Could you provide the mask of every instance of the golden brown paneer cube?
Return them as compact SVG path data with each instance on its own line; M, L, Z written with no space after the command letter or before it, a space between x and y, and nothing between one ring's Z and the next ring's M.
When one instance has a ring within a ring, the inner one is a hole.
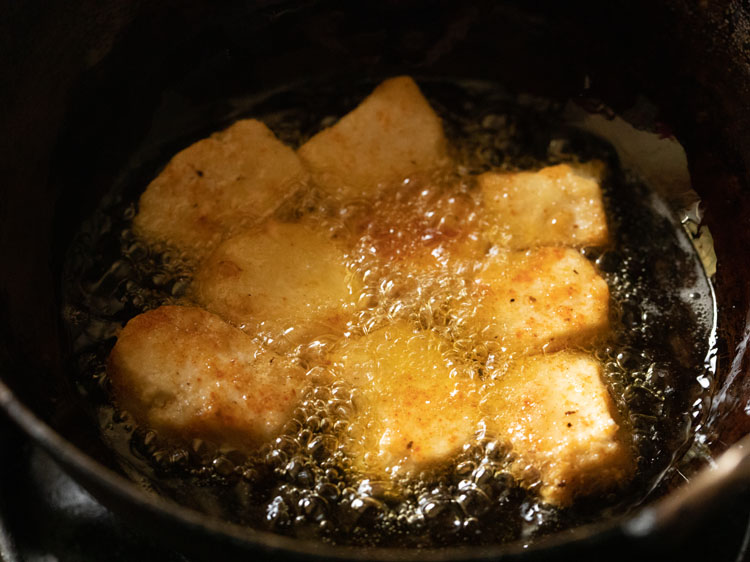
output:
M285 145L259 120L240 120L227 129L197 142L175 155L160 174L152 181L140 198L139 211L134 220L134 226L137 233L147 239L161 241L186 252L193 258L200 259L209 253L221 240L266 216L277 208L283 200L305 183L307 174L301 162L293 150Z
M534 172L488 172L477 177L489 218L490 227L487 235L500 246L513 249L524 249L546 245L562 245L578 247L604 245L608 240L608 231L600 184L603 171L603 163L596 161L585 164L562 164L543 168Z
M298 154L310 171L316 184L325 191L342 199L370 197L377 195L383 187L403 180L413 175L428 172L443 165L446 160L446 142L441 121L411 78L405 76L385 80L355 109L343 117L334 125L320 132L299 148Z
M268 222L259 229L249 231L223 242L199 267L194 278L192 294L199 304L252 335L259 334L269 342L299 344L310 334L340 334L356 307L360 282L347 267L344 249L325 232L308 224Z
M353 387L359 410L356 415L355 436L362 450L353 451L363 471L379 474L388 473L392 476L399 472L417 469L448 459L474 437L477 420L478 395L474 380L465 373L451 373L454 366L445 354L446 342L431 331L415 331L406 322L398 322L363 336L345 341L332 357L333 363L339 368L340 376Z
M619 422L619 417L602 377L600 363L589 355L578 352L561 352L553 354L523 357L495 381L488 383L481 407L486 419L488 432L510 447L514 456L513 471L528 486L540 481L539 493L546 502L563 506L569 505L576 496L606 491L626 482L635 470L632 453Z
M128 322L120 334L109 358L107 370L113 386L116 402L140 423L168 437L177 437L181 440L201 438L238 447L253 447L274 437L290 417L302 394L305 375L304 370L287 362L283 357L259 347L251 337L203 309L193 307L163 306L137 316Z
M534 352L542 351L551 352L565 347L586 346L605 333L609 326L609 293L607 284L598 274L592 264L576 250L557 247L545 247L523 252L501 252L491 257L475 278L475 296L478 301L473 327L485 337L496 340L509 351Z

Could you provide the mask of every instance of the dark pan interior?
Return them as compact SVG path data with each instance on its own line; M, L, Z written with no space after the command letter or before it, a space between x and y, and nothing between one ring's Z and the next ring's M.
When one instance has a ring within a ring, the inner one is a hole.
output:
M55 1L0 4L0 73L4 76L0 120L0 166L3 195L0 205L0 369L2 405L108 502L143 522L155 517L179 534L189 528L184 511L164 512L94 463L82 462L77 448L114 472L120 471L66 374L67 351L60 322L60 276L64 253L81 222L90 215L139 142L156 127L169 128L172 116L194 111L196 123L207 123L225 116L225 99L307 80L346 75L367 78L398 74L483 79L502 83L510 89L561 100L582 97L601 100L626 118L641 95L649 99L687 150L693 187L702 196L718 257L716 286L719 314L718 399L711 408L709 423L712 447L718 453L750 431L747 345L750 299L750 17L740 2L717 3L668 0L661 2L536 2L465 2L413 0L376 2L276 1L243 2L86 0L74 3ZM201 534L228 544L224 529L197 518L192 521ZM23 405L76 448L70 449L18 406ZM290 545L250 534L250 541L277 548ZM594 539L587 533L568 539L613 540L612 529ZM247 548L246 540L234 538L238 548ZM300 545L302 554L311 554L311 546Z

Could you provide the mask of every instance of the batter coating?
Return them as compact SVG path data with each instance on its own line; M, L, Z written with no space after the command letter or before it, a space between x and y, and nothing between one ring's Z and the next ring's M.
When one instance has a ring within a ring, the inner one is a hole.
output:
M604 165L598 160L584 164L563 164L546 167L534 172L487 172L477 178L490 219L491 227L488 233L490 239L498 245L512 249L523 249L547 245L563 245L577 247L605 245L609 239L607 224L600 185Z
M135 317L123 329L110 355L107 369L120 407L128 411L138 422L167 436L181 439L202 438L243 448L253 447L275 436L290 417L305 387L305 372L275 353L261 349L249 336L214 315L195 307L163 306Z
M475 278L475 288L478 305L473 327L478 332L483 332L485 339L496 339L509 351L534 352L549 352L568 347L589 345L609 329L609 292L607 284L598 274L590 262L577 251L569 248L546 247L524 252L499 253L490 258Z
M320 132L299 148L298 154L310 171L316 184L329 194L345 199L376 196L384 187L413 175L428 172L446 163L446 142L441 121L411 78L403 76L386 80L352 111L340 119L335 125Z
M631 453L624 441L614 404L602 379L600 363L587 354L575 352L560 352L555 354L524 357L488 386L480 407L486 416L488 432L510 447L517 460L513 464L515 474L528 485L541 480L540 496L546 501L558 505L569 505L576 495L587 495L611 489L631 476L634 469Z
M340 334L357 304L359 281L346 267L344 249L325 232L302 223L291 224L270 222L259 229L243 233L222 243L195 273L193 294L197 302L253 336L260 333L269 341L297 344L312 334Z
M476 382L465 372L454 372L455 365L445 354L447 344L431 331L415 331L406 322L398 322L359 338L345 341L332 358L342 378L354 387L360 408L356 416L355 434L362 450L353 451L361 469L367 472L396 474L401 471L420 468L448 459L473 438L476 430L478 397Z
M139 200L139 211L134 220L134 227L137 233L148 240L160 241L184 251L194 259L202 259L225 238L256 222L269 214L307 181L307 174L293 150L285 145L260 121L249 119L238 121L227 129L197 142L175 155L165 168L149 185Z

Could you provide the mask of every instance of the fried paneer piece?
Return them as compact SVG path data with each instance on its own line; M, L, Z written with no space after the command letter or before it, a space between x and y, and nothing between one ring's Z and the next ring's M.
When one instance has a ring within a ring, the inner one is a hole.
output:
M138 215L134 218L134 226L137 233L148 240L157 240L181 249L196 259L204 257L225 237L240 230L272 212L283 200L305 183L307 174L301 162L293 150L280 142L264 124L256 120L240 120L227 129L197 142L175 155L165 168L150 184L140 198Z
M463 373L452 373L453 366L444 355L445 342L432 331L414 332L406 322L398 322L359 338L347 340L332 357L333 364L338 366L342 378L354 387L359 410L356 415L355 436L363 450L353 452L361 463L363 471L379 474L400 472L423 467L449 458L474 437L477 419L478 395L474 380Z
M290 224L269 222L260 229L246 232L222 243L201 265L195 274L192 291L196 301L236 326L252 334L260 333L268 341L281 339L294 344L302 342L309 334L323 334L340 333L356 307L360 282L347 268L343 249L323 231L303 223Z
M512 249L523 249L546 245L562 245L578 247L604 245L608 240L608 231L600 184L604 166L598 161L575 165L563 164L547 167L535 172L487 172L477 178L490 219L489 237L497 244Z
M193 307L163 306L130 319L120 334L109 358L107 371L113 385L116 402L140 423L169 437L183 439L202 438L243 448L253 447L274 437L290 417L302 394L305 371L289 363L279 355L260 348L251 337L203 309Z
M547 247L523 252L500 253L490 258L475 279L475 289L478 302L473 327L486 338L497 340L509 351L535 352L542 351L551 352L562 348L589 344L609 329L609 293L607 284L598 274L591 263L576 250L557 247Z
M428 172L443 165L446 160L446 142L441 121L422 94L414 81L408 77L398 77L384 81L355 109L343 117L334 125L320 132L299 148L298 154L310 171L316 184L323 190L342 199L376 196L383 187L413 175Z
M510 447L514 455L513 470L520 479L528 485L541 480L540 495L547 502L563 506L569 505L575 496L604 492L626 482L633 473L634 463L630 447L626 444L624 430L620 427L618 414L602 378L600 363L586 354L578 352L560 352L555 354L524 357L488 386L480 407L485 415L488 431Z

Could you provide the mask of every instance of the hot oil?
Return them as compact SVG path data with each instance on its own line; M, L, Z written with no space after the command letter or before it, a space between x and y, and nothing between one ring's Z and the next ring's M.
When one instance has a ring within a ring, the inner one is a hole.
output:
M499 376L511 358L496 341L466 335L472 314L471 279L480 257L496 251L477 235L484 221L473 176L491 168L528 169L565 161L603 159L609 171L603 186L614 243L610 247L582 249L610 286L613 335L590 350L603 362L606 381L629 430L639 470L631 484L604 497L585 498L564 511L544 504L533 491L522 488L510 474L510 452L490 435L465 444L457 457L424 471L403 473L392 479L359 474L350 452L357 449L358 391L337 378L323 358L337 346L338 335L325 334L291 352L311 380L300 405L280 436L255 452L233 450L214 442L169 443L112 407L105 363L120 327L136 314L164 304L183 302L195 264L166 248L148 247L130 230L137 196L145 187L141 174L126 174L98 214L86 224L71 251L65 279L65 317L70 330L78 386L97 407L104 436L121 455L123 466L136 479L183 504L243 524L300 537L316 537L339 544L424 547L466 543L489 544L523 540L627 510L655 491L664 473L685 450L699 427L711 388L709 357L713 309L711 289L685 236L657 196L620 166L609 144L569 127L560 119L561 107L548 101L510 96L499 87L483 84L425 83L424 91L443 119L454 148L459 171L405 179L373 203L357 201L342 207L313 191L300 194L278 209L278 220L309 220L352 242L348 266L365 280L358 312L346 328L352 338L400 320L437 332L450 344L444 353L458 359L454 375L479 378ZM242 114L263 119L281 139L295 147L355 105L369 90L370 84L334 89L330 86L283 92L259 101L238 102L230 121Z

